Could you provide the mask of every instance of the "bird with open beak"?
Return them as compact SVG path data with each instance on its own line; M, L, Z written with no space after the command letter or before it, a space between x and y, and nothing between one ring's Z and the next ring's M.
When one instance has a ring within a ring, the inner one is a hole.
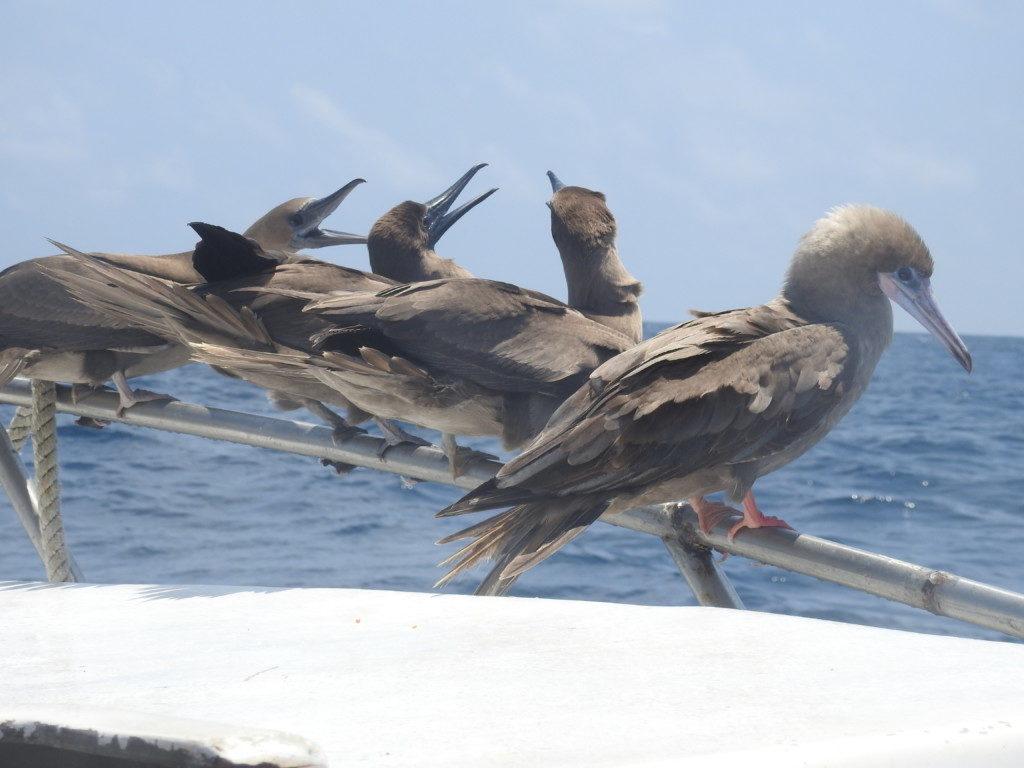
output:
M393 207L379 218L370 229L367 244L371 271L401 283L408 283L441 278L473 277L472 273L452 260L441 257L434 250L437 243L450 227L471 210L496 192L498 188L492 188L452 210L458 197L476 174L488 164L480 163L471 168L443 192L425 202L405 201Z
M615 247L616 226L603 194L580 187L565 187L551 174L554 192L551 202L552 231L565 268L570 304L508 283L465 277L418 282L375 293L335 293L319 297L310 294L306 312L332 324L312 339L321 354L302 360L249 355L251 364L280 368L297 364L367 413L439 430L454 477L459 475L473 454L457 445L457 435L500 436L506 448L515 448L536 435L563 400L574 391L598 365L641 340L640 284L624 268ZM426 232L419 228L421 244Z
M792 260L779 296L761 306L704 315L670 329L606 362L552 417L544 431L493 478L438 514L448 516L504 507L511 508L441 541L473 540L444 562L453 566L441 584L483 560L497 561L477 592L491 594L506 591L521 573L546 559L603 514L648 504L688 499L705 532L739 511L705 497L721 491L742 504L742 518L727 531L731 538L747 528L790 527L780 519L762 514L751 491L756 480L797 458L825 436L860 397L892 335L892 300L920 321L969 373L972 363L966 346L939 311L930 286L934 262L921 237L899 216L872 206L850 205L833 209L803 237Z
M18 263L0 273L0 385L21 373L30 378L86 385L90 389L112 379L119 393L121 410L144 400L167 399L166 395L131 389L127 379L164 371L188 363L189 353L184 346L115 319L95 305L75 299L65 283L83 276L81 262L65 254L34 259ZM279 261L289 261L302 249L366 242L365 237L320 228L320 224L335 210L361 179L356 179L325 198L294 198L272 209L246 230L246 235L278 254ZM166 255L148 255L101 253L94 255L108 266L183 284L196 284L206 279L194 265L193 251ZM210 264L208 269L217 270L218 264Z
M392 423L355 407L349 400L314 377L280 364L247 364L249 356L262 360L261 353L315 353L309 338L334 327L329 321L302 311L309 297L331 293L376 292L398 284L385 276L309 259L282 259L282 254L264 248L255 240L210 224L196 222L191 225L202 238L194 253L193 265L207 282L190 289L161 280L132 275L88 257L67 246L60 246L78 259L78 269L86 275L67 281L74 295L91 306L102 307L106 316L177 343L191 345L193 359L268 390L274 403L285 410L303 406L331 425L340 438L350 433L354 424L373 416L391 444L408 441L426 443ZM416 208L419 217L407 224L410 231L419 237L416 248L403 252L392 246L395 238L381 234L379 221L372 231L371 259L382 254L387 270L423 270L424 278L435 269L460 269L432 250L443 232L496 190L491 190L451 211L460 192L484 165L477 165L429 203L401 203L380 218L389 232L395 232L396 212ZM349 409L347 420L325 407L325 402Z

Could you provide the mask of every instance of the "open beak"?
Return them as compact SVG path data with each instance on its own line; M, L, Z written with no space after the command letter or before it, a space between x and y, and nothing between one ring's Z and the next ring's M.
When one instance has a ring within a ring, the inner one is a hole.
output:
M912 283L904 283L891 273L879 273L879 283L882 291L893 301L902 307L943 344L968 373L972 371L972 358L964 342L943 316L936 302L930 286L929 278L919 277Z
M364 179L358 178L351 181L333 193L323 198L311 200L290 218L289 222L293 231L292 244L297 250L347 244L361 244L367 241L366 236L320 228L320 224L339 207L342 201L360 184L365 183Z
M473 167L448 188L438 195L425 203L426 211L424 219L428 234L428 244L432 248L447 230L467 212L496 192L498 188L493 188L453 210L449 211L459 195L478 171L487 166L486 162Z
M550 181L553 193L556 193L566 186L557 176L553 171L548 170L547 175Z

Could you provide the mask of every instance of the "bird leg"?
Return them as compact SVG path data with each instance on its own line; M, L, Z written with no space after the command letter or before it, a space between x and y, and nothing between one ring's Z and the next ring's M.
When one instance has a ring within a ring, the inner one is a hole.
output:
M332 439L335 444L342 442L358 434L365 434L366 430L351 424L344 418L334 411L318 401L309 399L302 399L301 403L308 411L323 421L332 428Z
M442 433L442 448L449 462L453 479L457 479L464 473L466 466L476 460L497 460L496 456L464 446L459 446L453 433Z
M71 400L74 405L94 394L99 390L99 388L90 384L80 383L74 383L71 387Z
M116 413L120 418L128 408L143 402L158 401L172 401L177 399L170 395L153 392L143 389L132 389L128 383L123 371L117 371L111 376L119 396L119 403Z
M79 383L74 383L71 387L71 399L73 404L76 404L97 392L99 388L89 384ZM81 416L73 422L78 426L96 429L102 429L111 422L86 416Z
M332 429L332 440L335 445L348 439L357 434L365 434L366 430L352 425L345 419L319 401L304 398L299 401L308 411L322 420ZM355 469L354 465L321 457L320 462L323 466L333 468L338 475L347 474Z
M717 524L735 514L740 514L740 510L720 502L710 501L701 496L689 498L688 503L697 515L699 528L704 534L710 534Z
M410 444L418 446L429 446L430 442L408 432L391 420L376 417L372 420L380 428L385 442L378 450L378 456L383 457L389 448L403 444Z
M791 526L780 518L764 515L758 507L751 490L743 497L743 519L731 527L727 535L729 540L734 539L737 534L745 528L778 527L793 530Z

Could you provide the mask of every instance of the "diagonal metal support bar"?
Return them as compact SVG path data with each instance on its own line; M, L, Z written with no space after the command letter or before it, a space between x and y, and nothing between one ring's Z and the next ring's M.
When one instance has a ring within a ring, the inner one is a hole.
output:
M688 541L683 537L663 539L667 550L682 574L700 605L726 608L743 609L744 605L732 584L714 561L712 549Z

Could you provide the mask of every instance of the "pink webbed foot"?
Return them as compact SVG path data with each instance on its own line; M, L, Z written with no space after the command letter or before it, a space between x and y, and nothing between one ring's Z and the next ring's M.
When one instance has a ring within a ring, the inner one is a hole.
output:
M716 525L723 520L741 511L728 505L714 501L709 501L702 497L695 497L688 500L698 518L698 524L701 531L708 535Z
M764 515L758 507L753 495L752 491L748 491L743 500L743 519L731 527L727 535L730 542L741 531L747 528L776 527L793 530L791 526L782 519L777 517Z

